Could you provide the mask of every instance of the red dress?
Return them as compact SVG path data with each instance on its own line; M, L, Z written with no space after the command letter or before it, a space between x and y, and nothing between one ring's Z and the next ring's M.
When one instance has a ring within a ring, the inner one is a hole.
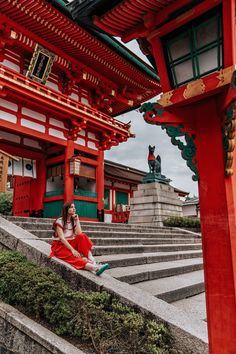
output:
M75 234L71 223L67 223L64 228L63 225L62 218L58 218L53 224L53 228L56 229L56 226L62 228L65 237L72 247L88 259L88 254L91 249L93 244L87 235L83 233L76 235ZM88 260L82 257L75 257L72 253L60 240L55 231L53 241L51 245L51 252L49 258L54 256L70 264L77 269L83 269L88 262Z

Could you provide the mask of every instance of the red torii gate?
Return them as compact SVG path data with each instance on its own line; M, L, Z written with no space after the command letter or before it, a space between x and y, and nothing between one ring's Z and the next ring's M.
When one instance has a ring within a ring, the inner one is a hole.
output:
M236 67L235 0L205 0L201 1L177 0L148 1L143 0L125 0L118 1L100 16L94 18L94 24L109 33L120 37L125 43L136 38L147 54L155 59L163 91L162 98L156 103L143 104L144 119L150 124L161 125L167 132L173 143L181 149L183 157L194 173L194 179L199 181L199 195L200 201L207 311L210 354L236 354L236 348L236 156L234 148L236 124ZM185 138L185 145L177 138L181 136Z

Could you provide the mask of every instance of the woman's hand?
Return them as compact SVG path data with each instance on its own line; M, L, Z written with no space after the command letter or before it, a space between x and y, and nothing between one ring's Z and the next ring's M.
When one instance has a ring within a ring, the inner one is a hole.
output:
M73 256L78 257L78 258L82 256L81 255L79 252L74 249L70 252L72 252Z
M76 222L78 221L78 215L77 214L73 214L72 217L75 223Z

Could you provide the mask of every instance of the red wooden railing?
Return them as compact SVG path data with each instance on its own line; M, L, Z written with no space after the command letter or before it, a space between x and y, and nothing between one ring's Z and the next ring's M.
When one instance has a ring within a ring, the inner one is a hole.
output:
M115 223L128 223L128 222L130 211L122 211L120 212L112 212L112 222Z

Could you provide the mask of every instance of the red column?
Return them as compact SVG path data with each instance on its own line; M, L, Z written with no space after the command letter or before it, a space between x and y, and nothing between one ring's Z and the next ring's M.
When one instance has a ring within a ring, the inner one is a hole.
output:
M222 141L222 117L218 112L216 99L212 98L198 106L194 107L196 127L197 160L200 179L199 186L199 191L203 248L205 281L207 309L207 318L209 338L209 350L211 354L231 354L236 353L236 298L235 294L236 278L236 200L235 181L236 177L225 177L224 172L224 153ZM236 166L234 160L234 174L236 174Z
M158 63L158 76L159 74L162 90L164 92L171 90L171 89L168 72L166 66L165 60L162 43L161 44L161 39L157 36L154 37L149 40L152 46L154 58L155 58L156 63Z
M74 197L74 176L72 175L70 175L70 159L73 157L74 153L74 141L70 139L67 140L67 145L65 149L65 153L64 170L64 202L73 201Z
M98 163L96 176L97 194L98 203L97 204L98 213L98 217L100 221L103 221L104 217L104 151L100 151L99 149L98 156Z

